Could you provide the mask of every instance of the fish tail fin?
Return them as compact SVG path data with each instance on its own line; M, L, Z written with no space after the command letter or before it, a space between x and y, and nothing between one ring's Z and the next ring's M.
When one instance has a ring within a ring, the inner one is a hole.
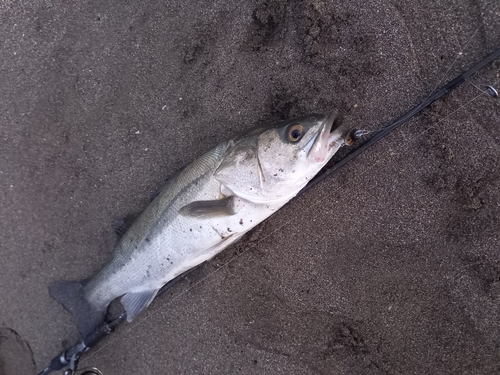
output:
M105 319L106 309L100 310L92 305L85 296L83 285L77 282L70 282L64 281L62 282L57 282L49 288L50 295L68 311L69 311L76 321L78 330L83 338L85 337L93 331L99 326L103 324Z

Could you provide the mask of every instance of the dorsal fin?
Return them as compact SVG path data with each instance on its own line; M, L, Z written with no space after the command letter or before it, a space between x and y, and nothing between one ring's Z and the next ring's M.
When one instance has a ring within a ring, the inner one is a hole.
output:
M167 187L170 183L174 181L176 177L180 175L180 173L187 167L183 166L185 167L180 168L167 177L164 181L162 185L151 194L150 198L150 202L151 202L158 196L161 191Z

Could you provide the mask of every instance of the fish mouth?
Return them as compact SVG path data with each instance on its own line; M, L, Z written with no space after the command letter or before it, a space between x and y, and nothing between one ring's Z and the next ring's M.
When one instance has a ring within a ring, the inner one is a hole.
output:
M338 111L333 111L327 116L321 125L318 132L315 135L309 142L310 143L312 142L307 154L307 160L311 162L323 162L329 155L334 143L340 136L339 132L335 131L339 128L333 125L338 116Z

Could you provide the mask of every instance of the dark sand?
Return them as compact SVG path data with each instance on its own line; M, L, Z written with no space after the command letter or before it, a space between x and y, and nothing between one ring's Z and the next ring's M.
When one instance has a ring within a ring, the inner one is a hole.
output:
M500 44L500 4L499 0L399 1L380 0L348 1L183 1L4 1L0 3L0 324L6 332L17 331L1 354L30 345L38 371L55 355L78 338L74 323L66 311L49 297L47 287L56 280L89 278L110 257L115 239L111 226L114 218L141 210L155 190L169 174L220 142L258 123L338 108L350 126L376 130L416 104L441 82L447 81ZM99 367L105 375L174 374L500 374L500 103L467 83L310 192L296 200L240 241L160 297L131 324L125 324L80 363ZM499 60L471 80L477 85L499 83Z

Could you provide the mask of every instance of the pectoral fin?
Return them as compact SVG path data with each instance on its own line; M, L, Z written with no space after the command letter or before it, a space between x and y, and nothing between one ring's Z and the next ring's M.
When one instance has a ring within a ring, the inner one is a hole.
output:
M234 198L232 197L222 199L218 200L206 201L196 201L189 204L183 207L179 211L179 213L184 216L188 216L200 218L210 218L224 216L233 216L236 212L234 208Z

